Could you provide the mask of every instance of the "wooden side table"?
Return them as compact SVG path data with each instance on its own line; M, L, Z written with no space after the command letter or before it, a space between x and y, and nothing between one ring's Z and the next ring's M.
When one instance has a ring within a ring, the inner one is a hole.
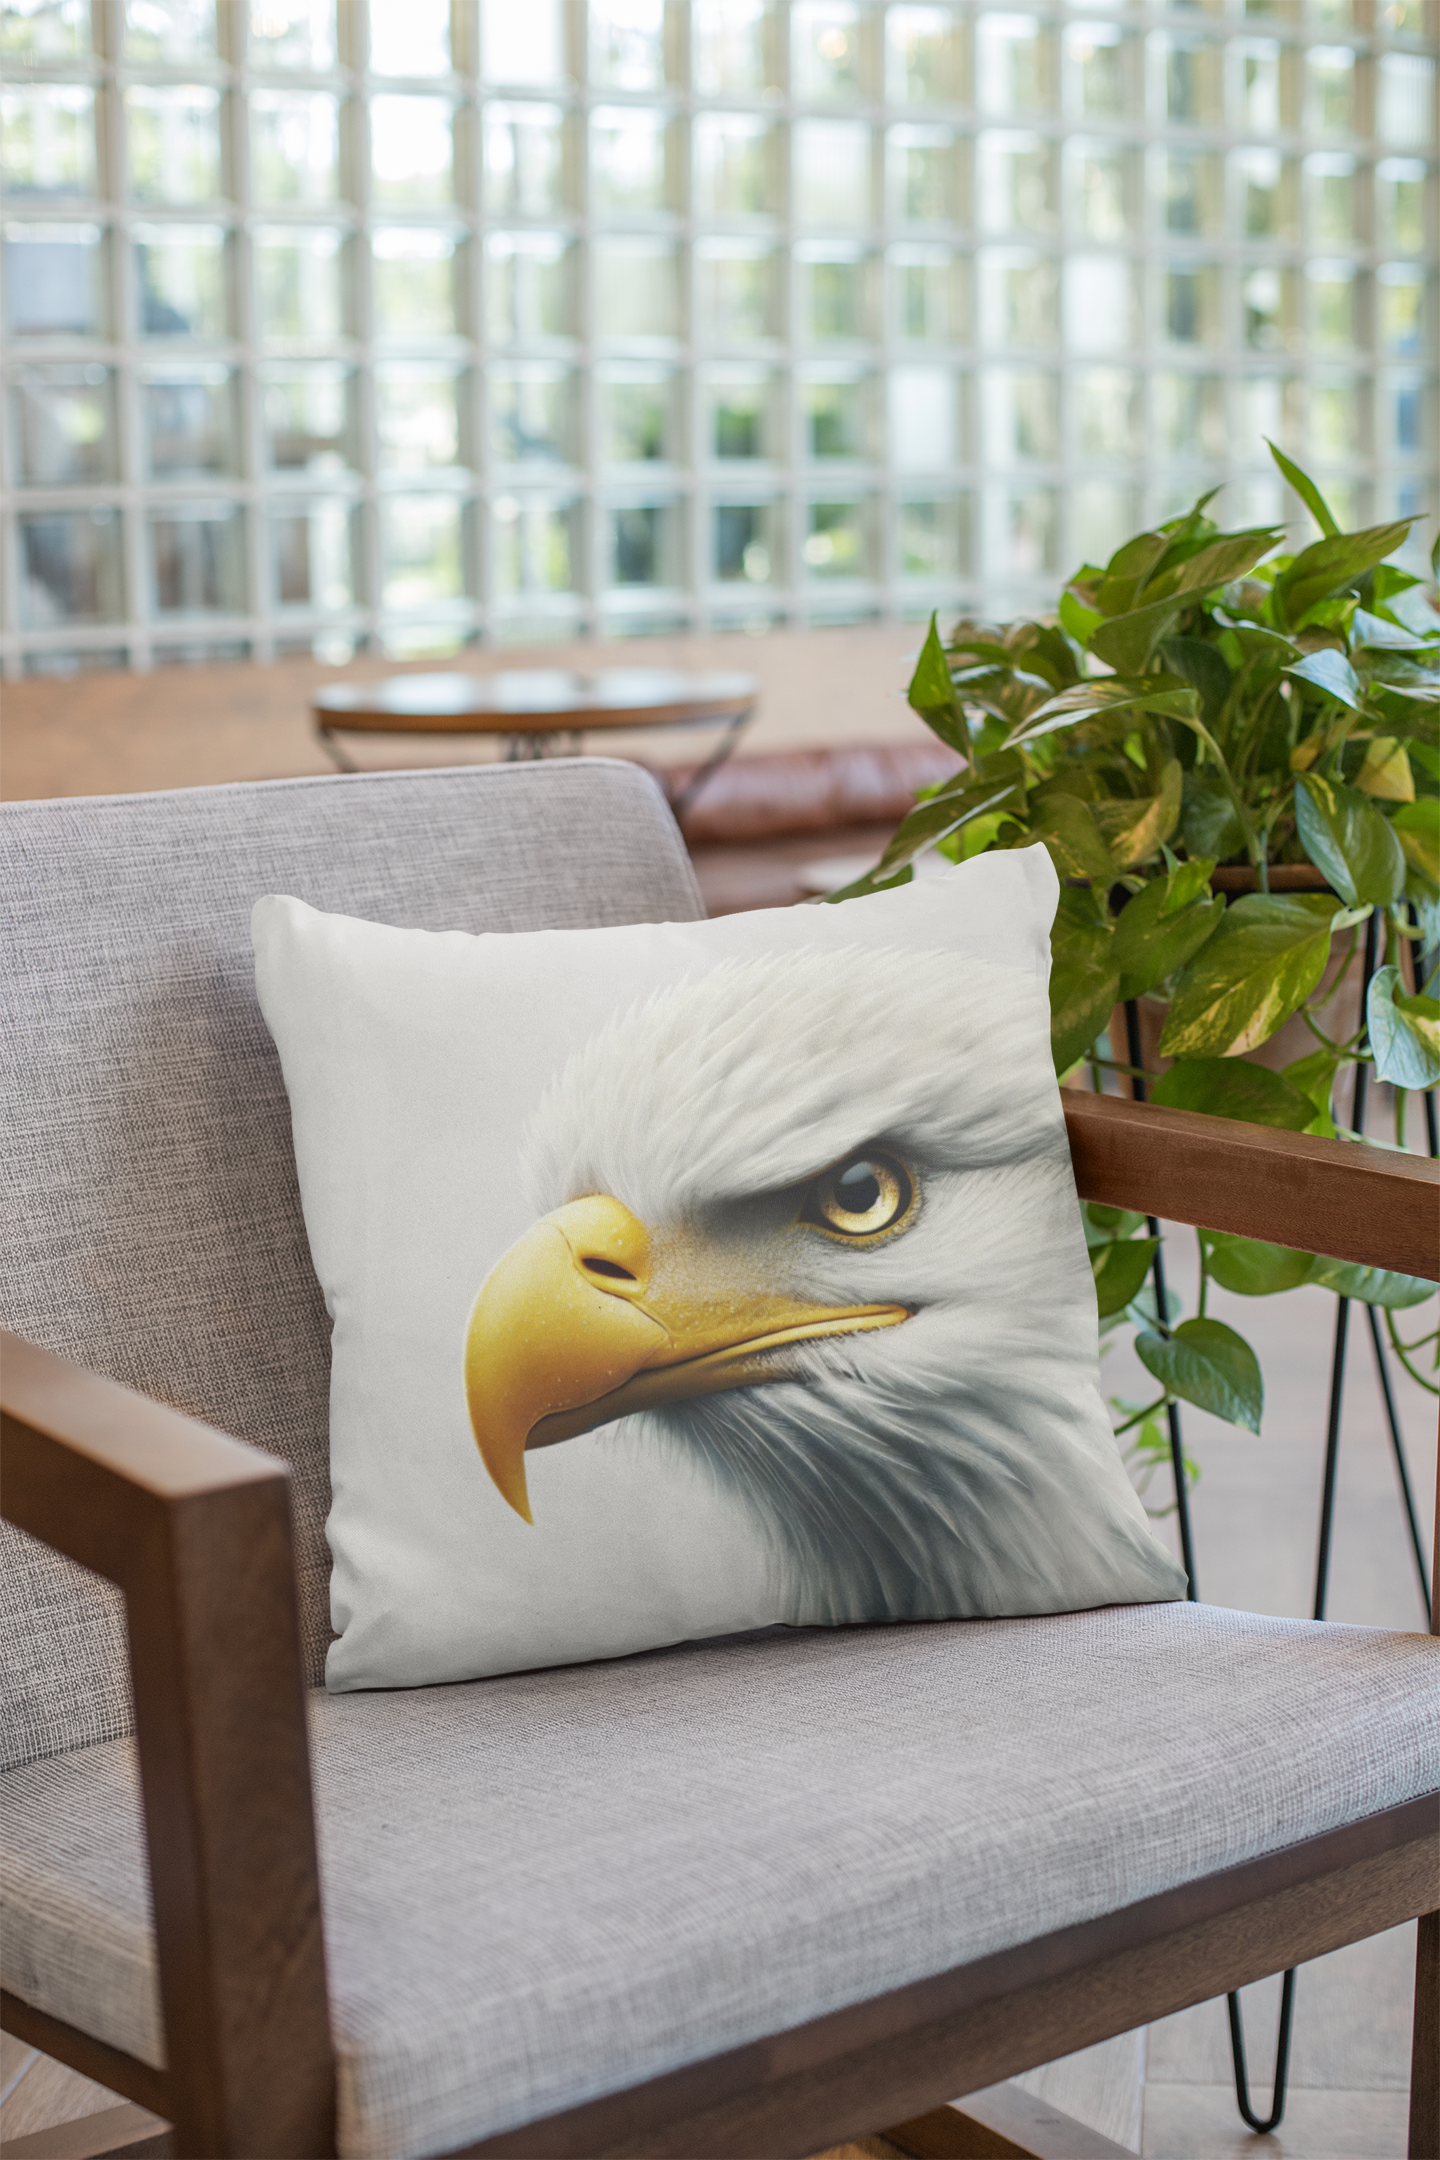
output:
M734 748L754 712L759 685L748 675L621 667L588 674L559 669L502 670L487 674L452 673L412 674L328 686L313 693L311 709L319 739L341 771L358 771L336 736L341 732L472 734L504 737L508 760L544 757L560 748L574 755L587 734L646 728L721 727L720 742L670 801L678 815Z

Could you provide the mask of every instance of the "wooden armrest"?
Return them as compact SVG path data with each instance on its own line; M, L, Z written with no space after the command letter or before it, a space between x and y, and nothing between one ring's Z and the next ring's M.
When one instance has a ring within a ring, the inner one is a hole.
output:
M117 1583L124 1592L168 2058L164 2095L179 2152L260 2160L334 2152L334 2090L287 1477L284 1463L6 1333L0 1407L5 1452L4 1515L23 1530Z
M1426 1157L1300 1134L1115 1097L1066 1090L1063 1100L1078 1191L1085 1200L1440 1281L1440 1165Z

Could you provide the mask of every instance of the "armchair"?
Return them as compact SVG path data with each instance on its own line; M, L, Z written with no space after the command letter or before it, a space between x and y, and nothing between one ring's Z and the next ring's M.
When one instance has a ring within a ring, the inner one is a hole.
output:
M310 1696L325 1648L325 1335L295 1194L284 1092L249 986L248 902L278 888L334 909L437 928L506 929L700 914L687 860L657 789L635 768L584 761L11 806L3 812L13 1107L3 1144L16 1217L5 1273L5 1537L0 1652L15 1702L0 1793L11 1854L3 2026L168 2121L177 2156L795 2154L879 2130L917 2156L1026 2150L947 2100L1419 1915L1411 2160L1440 2157L1440 1754L1433 1734L1438 1652L1423 1638L1173 1607L919 1628L792 1631L412 1695ZM1440 1279L1440 1172L1427 1161L1078 1094L1066 1106L1079 1191L1094 1200Z

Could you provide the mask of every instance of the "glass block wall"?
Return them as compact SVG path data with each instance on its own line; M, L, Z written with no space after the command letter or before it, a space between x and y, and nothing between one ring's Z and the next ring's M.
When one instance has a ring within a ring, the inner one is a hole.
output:
M1052 596L1057 574L1220 482L1235 517L1279 512L1264 434L1311 463L1344 519L1436 507L1436 0L1212 0L1212 5L1043 7L822 0L143 0L0 0L5 386L1 657L7 672L288 652L426 654L465 643L906 616L967 603L1004 611Z

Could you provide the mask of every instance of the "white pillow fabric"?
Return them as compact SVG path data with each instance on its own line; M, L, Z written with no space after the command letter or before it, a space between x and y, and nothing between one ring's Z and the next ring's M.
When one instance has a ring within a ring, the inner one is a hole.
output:
M451 1681L762 1626L1028 1613L1181 1597L1184 1578L1155 1541L1122 1467L1098 1384L1096 1308L1049 1049L1048 932L1058 889L1047 853L1039 848L982 857L940 877L846 904L734 915L711 922L482 936L388 928L271 895L253 911L259 1000L282 1057L311 1252L332 1319L332 1689Z

